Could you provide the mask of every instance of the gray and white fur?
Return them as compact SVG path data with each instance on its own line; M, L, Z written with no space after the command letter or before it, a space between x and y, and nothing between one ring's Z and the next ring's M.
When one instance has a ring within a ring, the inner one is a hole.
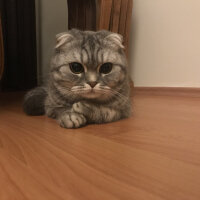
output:
M28 92L25 97L23 107L25 112L29 115L40 115L45 114L51 118L55 118L62 127L69 128L78 128L88 124L95 123L97 124L113 122L130 116L131 108L129 94L129 80L127 63L123 45L122 44L123 40L121 35L107 31L100 31L96 32L88 31L81 31L74 29L70 30L70 31L57 35L56 39L57 41L54 54L52 58L49 79L46 86L36 88Z

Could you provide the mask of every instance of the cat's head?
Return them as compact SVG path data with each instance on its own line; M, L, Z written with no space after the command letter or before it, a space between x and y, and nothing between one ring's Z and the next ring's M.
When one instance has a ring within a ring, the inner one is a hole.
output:
M88 31L81 31L74 29L57 35L57 43L55 49L55 55L53 56L51 70L52 79L56 87L63 93L69 94L87 99L93 99L106 100L115 96L122 88L127 80L127 66L126 57L124 53L124 47L122 43L122 36L118 34L107 31L100 31L96 32Z

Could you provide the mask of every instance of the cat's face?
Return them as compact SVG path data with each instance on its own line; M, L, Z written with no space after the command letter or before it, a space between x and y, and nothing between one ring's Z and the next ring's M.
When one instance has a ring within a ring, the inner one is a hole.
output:
M60 88L60 91L65 92L72 95L76 95L82 98L91 99L99 99L104 100L109 99L116 95L121 88L122 83L127 80L127 72L126 59L123 50L122 42L122 38L118 34L112 33L106 31L94 32L85 32L74 30L66 33L61 34L58 36L56 50L57 52L52 61L52 76L56 86Z

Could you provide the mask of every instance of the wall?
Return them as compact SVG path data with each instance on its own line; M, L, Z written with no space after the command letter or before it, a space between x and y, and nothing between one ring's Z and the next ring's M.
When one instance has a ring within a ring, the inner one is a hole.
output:
M200 87L200 7L200 0L134 0L134 4L132 20L131 42L130 49L130 64L132 71L132 77L136 86L149 86L188 87Z
M61 32L62 32L66 31L68 26L67 11L67 0L36 0L36 7L37 29L37 38L38 44L37 42L38 52L38 71L39 83L40 83L47 77L49 69L50 57L51 57L55 42L55 35Z

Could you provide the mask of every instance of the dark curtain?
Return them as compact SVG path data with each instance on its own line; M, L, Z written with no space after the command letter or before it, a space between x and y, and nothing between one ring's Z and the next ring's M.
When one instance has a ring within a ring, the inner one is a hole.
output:
M2 90L25 90L33 87L37 85L37 78L36 45L36 36L35 13L35 0L0 0L0 9L2 17L3 31L4 44L5 58L5 63L3 79L1 83Z

